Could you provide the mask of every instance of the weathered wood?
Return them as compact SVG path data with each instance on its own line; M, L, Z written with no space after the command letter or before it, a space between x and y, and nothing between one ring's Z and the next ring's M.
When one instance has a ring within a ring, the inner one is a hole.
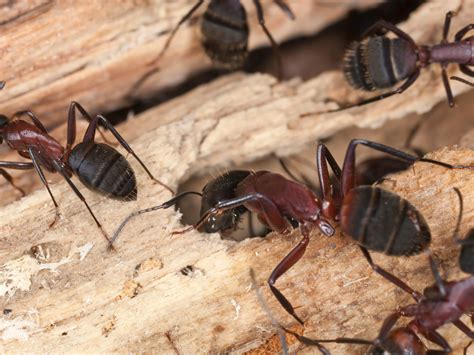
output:
M0 95L0 112L10 114L18 110L33 109L50 128L64 121L68 104L73 100L81 101L93 112L111 111L129 104L124 97L137 80L149 69L146 64L154 60L168 37L169 32L184 14L195 4L195 0L113 0L109 1L54 2L50 1L9 2L3 6L1 15L2 29L0 47L2 58L0 65L1 80L7 80L7 85ZM192 21L182 27L160 64L160 72L149 79L143 89L133 95L138 98L148 96L163 88L176 85L192 75L212 67L199 44L199 21ZM289 20L272 1L264 1L267 26L278 41L316 32L341 18L351 9L372 7L378 0L363 1L349 1L333 6L310 1L296 1L291 4L297 18L296 22ZM248 12L251 29L250 48L268 45L268 40L258 24L252 0L245 0L244 4ZM197 16L204 11L204 6Z
M238 243L220 240L219 236L189 233L180 237L169 238L169 232L179 227L179 214L171 209L138 218L127 226L117 244L118 252L110 253L86 210L65 184L53 186L61 206L62 219L52 230L47 227L53 216L53 210L46 191L39 191L18 202L5 207L0 212L0 251L2 307L13 311L1 317L3 343L0 348L4 351L91 351L127 351L152 350L185 352L234 350L238 352L259 347L273 332L250 287L249 268L255 269L259 282L263 285L271 270L298 240L298 232L289 237L276 235ZM410 302L409 298L371 272L354 246L338 234L329 240L314 232L306 257L277 284L298 307L298 311L307 321L307 331L325 337L338 335L374 337L384 315L396 308L398 302ZM451 242L451 233L457 212L457 199L451 187L456 186L461 189L466 205L462 233L474 223L474 213L471 207L474 201L474 173L467 171L452 171L424 164L416 164L413 169L389 181L388 186L410 200L425 216L433 232L433 250L442 261L442 272L450 278L460 277L456 262L457 247ZM148 180L138 168L139 200L126 205L85 193L103 223L110 232L129 211L167 199L170 195ZM154 131L137 144L137 150L156 172L163 166L153 153L166 147L165 155L174 162L173 173L181 177L194 157L192 146L185 140L174 139L164 134L168 129L164 126L158 136ZM424 287L431 281L424 257L394 259L377 256L377 260L415 286ZM430 157L457 163L474 163L473 151L452 148L440 151ZM279 319L286 324L292 321L282 311L264 286L266 298ZM445 327L450 341L457 349L466 343L455 328ZM191 264L195 269L193 276L184 276L179 270ZM163 177L172 175L163 168Z
M170 130L183 130L183 134L197 134L193 144L199 144L195 149L203 165L193 165L187 175L208 167L253 160L277 150L281 155L299 151L307 144L326 137L352 125L369 128L379 127L388 120L401 118L413 113L428 113L436 104L447 100L438 67L423 72L417 83L402 95L363 107L339 113L301 117L303 113L333 108L333 103L321 104L325 100L346 101L349 97L355 101L357 95L350 89L339 72L328 72L306 82L295 80L278 83L273 77L265 75L246 75L238 73L224 77L200 87L185 95L146 112L120 126L119 129L131 143L143 134L163 125L177 123ZM445 13L455 3L431 2L421 7L402 27L417 38L423 36L423 41L434 42L440 38L442 29L441 23ZM18 182L28 193L41 185L39 181L32 173L12 172L16 176L22 176ZM474 2L466 2L463 11L453 19L452 28L470 21L469 15L474 9ZM0 179L1 204L9 203L20 196ZM452 83L454 91L457 95L470 89L467 85ZM16 153L2 153L0 160L18 160ZM57 131L59 136L63 136L66 129L65 124ZM94 108L86 100L83 105L88 109ZM448 114L457 114L458 108L453 108ZM420 33L418 27L427 29ZM187 126L191 131L184 130L183 125ZM63 122L67 111L64 107ZM462 104L473 106L469 101Z

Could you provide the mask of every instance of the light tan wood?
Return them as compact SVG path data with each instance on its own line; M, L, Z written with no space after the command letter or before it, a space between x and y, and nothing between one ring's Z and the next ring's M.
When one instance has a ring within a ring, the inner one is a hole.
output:
M131 104L124 97L143 74L149 70L147 64L155 58L167 39L169 32L181 18L195 4L196 0L112 0L108 1L58 2L50 1L15 2L3 8L0 17L2 28L0 50L2 57L0 72L7 85L0 95L0 112L10 114L18 110L33 109L49 128L65 121L68 104L73 100L80 101L92 112L111 111ZM142 90L133 94L137 99L149 96L161 89L179 84L198 72L209 69L211 65L199 43L199 21L184 24L161 62L159 74L149 78ZM343 2L336 6L310 1L295 1L291 5L298 20L292 22L271 0L263 1L267 24L277 41L314 33L343 17L350 9L374 6L378 0ZM269 45L268 40L258 24L255 14L255 8L251 0L243 1L248 13L251 31L250 48ZM204 10L205 3L196 16L196 20Z
M143 134L163 125L177 123L171 129L181 135L195 135L193 143L199 145L195 152L200 158L201 165L193 165L182 179L191 174L212 167L253 160L277 150L280 155L298 152L309 143L329 136L352 125L368 128L380 127L388 120L403 118L410 114L428 112L438 103L447 102L438 67L433 67L423 72L417 83L402 95L363 107L338 113L304 116L300 115L310 112L321 111L336 107L334 103L321 103L326 100L340 101L357 100L360 94L354 92L345 82L340 72L328 72L306 82L296 79L286 82L279 82L269 75L235 73L200 87L185 95L142 113L138 117L117 127L127 140L132 143ZM423 6L401 27L415 36L426 36L423 41L434 42L441 38L442 22L446 11L454 5L431 1ZM20 176L18 182L28 193L42 185L35 174L11 171L14 176ZM21 196L0 178L1 204L8 204ZM469 22L469 14L474 8L474 2L466 2L463 10L453 20L452 27ZM453 82L452 87L457 95L469 90L469 86ZM1 160L18 160L16 153L5 151L0 156ZM66 127L64 123L53 135L64 141ZM454 108L448 112L456 116L459 108ZM426 28L427 32L420 32L417 28ZM84 106L89 109L89 102L83 102ZM464 106L473 104L464 102Z
M145 350L190 352L203 351L221 352L229 350L240 352L258 347L274 332L250 287L249 269L253 267L262 286L276 264L300 238L296 232L290 236L272 235L264 239L247 240L241 243L220 240L219 235L205 235L193 232L171 239L169 232L179 227L179 214L171 209L138 218L128 225L118 242L116 253L107 252L105 243L84 207L65 185L54 185L54 191L61 205L62 220L51 230L47 227L53 216L53 210L46 191L40 191L1 210L0 245L0 288L3 308L13 311L1 317L3 343L0 348L4 351L134 351ZM307 332L323 337L340 335L374 337L384 316L396 308L398 302L407 303L411 300L370 271L355 246L339 234L329 240L315 231L306 257L277 284L298 307L298 311L307 321ZM452 171L420 163L400 176L391 178L387 185L411 201L425 215L433 234L433 250L442 261L442 273L451 279L461 277L456 265L457 247L452 243L451 234L458 209L458 202L452 186L461 188L466 207L463 221L462 234L473 224L474 174L470 171ZM112 231L127 213L137 208L152 205L169 198L169 194L150 182L133 162L138 173L139 199L126 205L85 193L93 208L108 231ZM145 147L160 151L177 164L173 168L174 174L183 175L194 151L187 140L170 139L165 135L152 132L136 147L156 172L161 164ZM377 256L377 260L416 287L421 288L431 283L424 256L397 259ZM443 150L429 157L466 165L474 162L473 151L453 148ZM264 286L265 296L280 321L289 325L292 321L281 310ZM458 347L466 343L455 329L444 327L453 346ZM195 269L193 276L184 276L179 270L191 264ZM163 166L162 177L171 176Z
M59 202L62 220L50 230L48 225L55 215L47 191L41 190L0 209L0 297L3 309L12 309L0 318L1 350L5 352L32 351L151 351L184 353L259 350L274 333L250 286L249 269L254 268L267 300L281 322L292 325L292 321L280 308L264 284L272 269L299 239L298 231L288 237L276 235L237 243L221 240L219 236L191 233L175 238L169 238L169 231L180 227L178 212L166 210L138 218L129 224L118 242L116 254L107 252L105 242L82 204L64 182L51 186ZM307 144L353 124L372 128L414 112L426 112L446 98L437 70L423 74L419 82L402 96L345 113L301 118L301 113L331 106L317 103L327 97L347 98L348 88L342 86L341 73L328 73L305 83L296 80L281 84L269 76L235 74L215 81L130 120L119 128L156 176L174 187L189 176L220 166L252 160L275 151L284 154L298 151ZM314 232L306 257L277 284L298 308L298 312L306 319L306 334L319 337L352 336L374 338L384 317L401 304L411 303L411 299L372 273L355 246L339 234L329 240ZM417 163L414 168L390 180L386 185L412 202L427 219L433 234L433 250L441 260L441 271L451 280L461 276L456 265L457 247L450 241L458 206L452 186L460 187L465 200L462 234L474 223L473 172L448 170ZM124 204L101 197L80 187L109 234L129 212L167 200L171 196L148 178L131 158L139 183L138 201ZM396 259L377 255L376 260L420 290L432 282L424 256ZM446 5L433 1L422 7L406 25L418 35L425 31L437 42L441 29L438 23L423 27L422 11L434 11L433 17L443 17ZM431 158L466 164L474 164L474 151L452 147L433 154ZM441 330L458 350L468 342L453 326ZM188 265L195 267L193 276L185 276L179 271ZM329 346L334 350L349 352L348 347ZM466 86L454 86L457 93L468 90Z

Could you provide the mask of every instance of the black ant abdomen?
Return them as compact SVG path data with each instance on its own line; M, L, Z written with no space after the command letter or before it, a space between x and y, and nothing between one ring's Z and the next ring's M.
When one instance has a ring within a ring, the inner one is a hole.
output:
M82 142L75 146L71 152L68 161L71 168L85 186L110 198L121 200L137 200L137 184L134 172L126 158L112 147L102 143L88 142Z
M387 190L371 186L359 186L350 191L344 200L341 210L341 226L343 233L352 237L360 245L370 250L382 252L388 255L399 256L408 256L417 254L426 249L431 240L430 230L424 218L409 201ZM388 236L383 238L380 236Z
M392 39L381 36L370 37L360 42L354 42L346 52L344 60L344 73L347 80L351 86L367 91L391 87L397 83L409 77L415 71L417 59L416 53L407 41L399 38Z
M246 12L240 1L228 0L222 0L218 1L211 1L207 9L203 15L203 19L201 23L202 43L206 53L213 62L216 67L228 70L236 70L243 66L248 54L248 41L249 31L247 21Z

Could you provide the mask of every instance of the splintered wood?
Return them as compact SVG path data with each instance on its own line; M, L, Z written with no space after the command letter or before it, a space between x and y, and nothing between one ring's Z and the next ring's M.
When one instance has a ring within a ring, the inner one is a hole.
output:
M180 213L171 208L135 218L127 225L116 245L117 252L110 252L85 207L64 182L52 184L52 190L60 206L61 220L49 229L55 210L47 192L43 188L0 209L0 295L3 311L0 322L1 352L124 352L197 353L254 352L279 351L276 332L258 300L249 275L250 268L254 269L265 299L278 321L308 336L321 338L350 337L374 339L385 317L400 306L413 302L411 298L372 272L356 246L338 231L331 239L314 232L304 258L276 283L291 301L307 324L298 328L273 297L265 283L272 270L301 237L297 230L287 237L273 233L265 238L248 239L239 243L196 232L170 237L170 231L181 228ZM301 114L335 107L333 101L357 100L357 96L346 86L340 72L330 72L308 81L279 82L268 75L238 73L224 77L128 120L118 128L156 177L176 189L179 183L194 174L218 167L250 161L274 152L285 154L297 152L309 144L350 126L377 127L390 120L428 111L446 98L438 68L425 70L416 84L403 95L346 112L305 116ZM124 1L118 6L113 2L91 3L73 16L63 3L46 3L24 20L42 28L40 18L62 11L71 19L62 23L65 33L75 28L77 38L69 44L64 37L50 37L61 54L54 63L47 53L39 53L22 43L23 56L8 54L2 65L12 65L18 76L0 78L12 83L11 91L2 90L2 113L30 107L41 114L52 114L50 123L63 122L68 102L75 98L93 111L120 106L125 92L145 69L138 64L152 59L166 34L190 3L169 1L159 10L147 2ZM453 241L452 234L460 206L453 187L461 189L465 207L460 234L464 235L474 224L474 171L449 169L418 162L411 169L391 177L382 185L408 199L425 216L432 233L432 249L439 261L442 275L451 281L463 277L457 265L458 247ZM171 197L167 191L152 182L133 158L129 158L138 179L138 200L125 203L101 197L81 187L85 197L109 234L132 211L161 203ZM163 63L163 77L148 85L151 91L182 80L184 76L209 66L196 46L186 50L182 43L195 43L194 26L184 30ZM434 1L422 5L401 27L421 42L436 43L440 40L445 12L457 4ZM433 282L425 255L397 259L374 254L375 260L419 291ZM474 150L452 146L431 153L428 157L455 164L474 164ZM469 342L453 325L446 325L439 330L457 352ZM466 1L464 8L452 22L455 29L472 21L473 2ZM275 35L280 38L313 31L321 24L290 30L290 26ZM363 353L364 347L328 344L333 353ZM0 181L1 202L15 200L15 194ZM104 22L97 32L83 32L84 27L94 26L100 18ZM144 31L139 42L128 43L134 31ZM266 41L260 30L255 30L255 46ZM469 86L453 83L455 94L469 90ZM7 24L8 44L16 30ZM22 27L21 40L28 41L28 31ZM267 22L274 16L285 16L272 9ZM43 70L53 64L58 71ZM6 160L18 160L11 152ZM293 340L291 349L302 347ZM190 53L187 63L180 60Z
M204 12L205 3L189 23L184 24L159 64L160 70L146 81L141 89L132 93L128 92L142 76L157 65L148 66L156 57L168 37L171 30L196 2L195 0L111 0L107 1L84 1L75 3L48 1L10 2L2 7L0 15L2 31L0 72L7 85L0 95L0 112L10 114L18 110L33 109L41 118L47 128L64 122L68 104L73 100L81 102L93 113L110 111L129 105L131 101L149 96L161 89L179 84L193 75L211 68L211 64L200 45L199 28L200 22L195 20ZM378 0L344 2L335 6L313 1L295 1L291 5L298 19L292 22L271 0L263 1L267 26L278 41L314 33L342 18L352 9L363 9L376 5ZM243 4L247 10L251 32L249 45L251 49L269 44L268 39L259 26L253 1L245 0Z

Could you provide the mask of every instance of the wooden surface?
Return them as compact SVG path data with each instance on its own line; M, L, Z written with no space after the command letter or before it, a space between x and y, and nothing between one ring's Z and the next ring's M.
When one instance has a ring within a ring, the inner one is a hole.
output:
M118 243L116 253L107 252L105 243L84 208L65 185L54 185L54 191L61 205L62 220L52 229L47 228L54 215L46 191L39 191L1 210L0 248L2 307L13 311L1 318L3 343L1 347L3 351L111 351L159 350L172 352L175 347L181 353L200 351L220 352L234 350L238 352L258 348L274 331L250 288L249 267L255 268L258 280L262 285L276 264L300 238L297 232L290 236L271 235L264 239L253 239L238 243L221 240L218 235L191 233L171 239L168 232L179 227L179 213L172 210L161 211L136 220L128 225ZM325 238L315 231L305 258L278 283L307 322L307 332L323 337L340 335L374 337L384 316L397 307L398 302L410 302L409 298L371 272L354 246L338 233L331 239ZM442 273L451 279L461 276L456 265L457 248L450 240L457 211L457 199L451 187L458 186L464 197L466 209L463 219L463 234L473 223L474 173L465 171L450 171L424 164L417 164L399 177L391 179L389 186L408 199L423 213L431 228L433 236L433 250L442 261ZM154 204L169 198L169 194L147 180L146 176L137 168L139 184L139 200L125 206L121 203L85 194L109 232L130 210ZM377 256L377 260L415 286L424 287L431 281L424 257L394 259ZM164 141L166 136L141 143L136 147L141 151L145 145L152 148L168 146L167 156L175 161L181 160L174 172L184 172L183 151L189 149L181 142ZM430 157L456 163L474 163L474 153L469 150L445 149ZM293 321L283 313L264 286L265 296L280 321L287 325ZM467 343L452 327L443 327L453 346L458 347ZM141 155L157 172L159 164L148 151ZM195 269L193 276L184 276L179 270L191 264Z
M130 104L124 97L142 75L150 69L145 65L155 58L168 36L169 32L187 11L195 4L196 0L147 0L59 2L45 1L8 2L1 7L0 19L2 26L0 49L2 56L0 72L7 85L0 95L0 112L10 114L19 110L32 109L40 116L47 127L52 127L65 121L67 107L72 100L80 101L93 113L115 110ZM161 89L179 84L198 72L209 69L211 65L199 43L199 21L192 21L182 27L160 64L160 72L149 78L141 91L132 93L137 99L149 96ZM349 1L333 6L310 1L298 1L291 3L298 20L292 22L269 0L264 2L267 25L277 41L314 33L343 17L350 9L371 7L378 1ZM269 46L268 40L258 24L252 0L245 0L244 4L247 10L251 27L250 48ZM196 18L204 11L204 7L197 13Z
M254 268L271 308L285 325L293 321L279 308L264 283L274 266L299 239L297 231L290 237L271 235L238 243L221 240L218 235L191 233L171 239L168 232L179 227L179 213L171 210L162 211L135 220L127 227L118 243L116 253L107 253L104 241L84 207L62 181L51 186L60 206L62 220L50 230L47 225L54 217L52 203L43 189L0 209L0 292L3 309L12 309L0 318L1 350L5 352L22 351L152 351L185 353L260 350L274 333L250 286L249 269ZM129 120L118 128L158 178L175 187L189 176L217 167L252 160L275 151L284 154L298 151L307 144L354 124L363 127L376 127L391 119L398 119L415 112L425 113L445 98L438 67L424 72L417 83L402 96L340 114L300 117L301 113L333 106L321 103L325 98L347 99L349 90L343 83L341 73L331 72L304 83L297 80L280 83L270 76L235 74L222 78ZM329 240L314 232L306 257L277 284L290 298L306 321L306 335L322 337L347 336L374 338L384 316L412 300L371 272L354 246L339 234ZM457 199L451 187L460 187L465 200L462 233L474 224L473 172L452 171L417 163L415 168L390 181L387 186L410 200L427 219L433 234L433 250L440 258L443 275L451 279L461 277L456 265L457 248L450 241L457 210ZM164 201L171 196L151 182L131 158L139 183L138 201L126 204L101 197L80 187L109 234L130 211ZM419 9L403 27L418 39L423 37L433 43L438 41L447 5L440 2L430 2ZM419 290L432 282L424 257L394 259L378 256L377 260ZM474 164L474 152L452 148L440 151L430 157L452 162ZM453 326L445 326L442 331L457 349L468 343ZM473 4L466 1L465 10L453 22L454 30L469 22ZM193 276L185 276L179 271L188 265L195 267ZM467 86L452 84L456 94L469 90ZM10 198L2 185L2 200ZM348 348L329 348L349 352ZM102 99L91 94L93 101Z

